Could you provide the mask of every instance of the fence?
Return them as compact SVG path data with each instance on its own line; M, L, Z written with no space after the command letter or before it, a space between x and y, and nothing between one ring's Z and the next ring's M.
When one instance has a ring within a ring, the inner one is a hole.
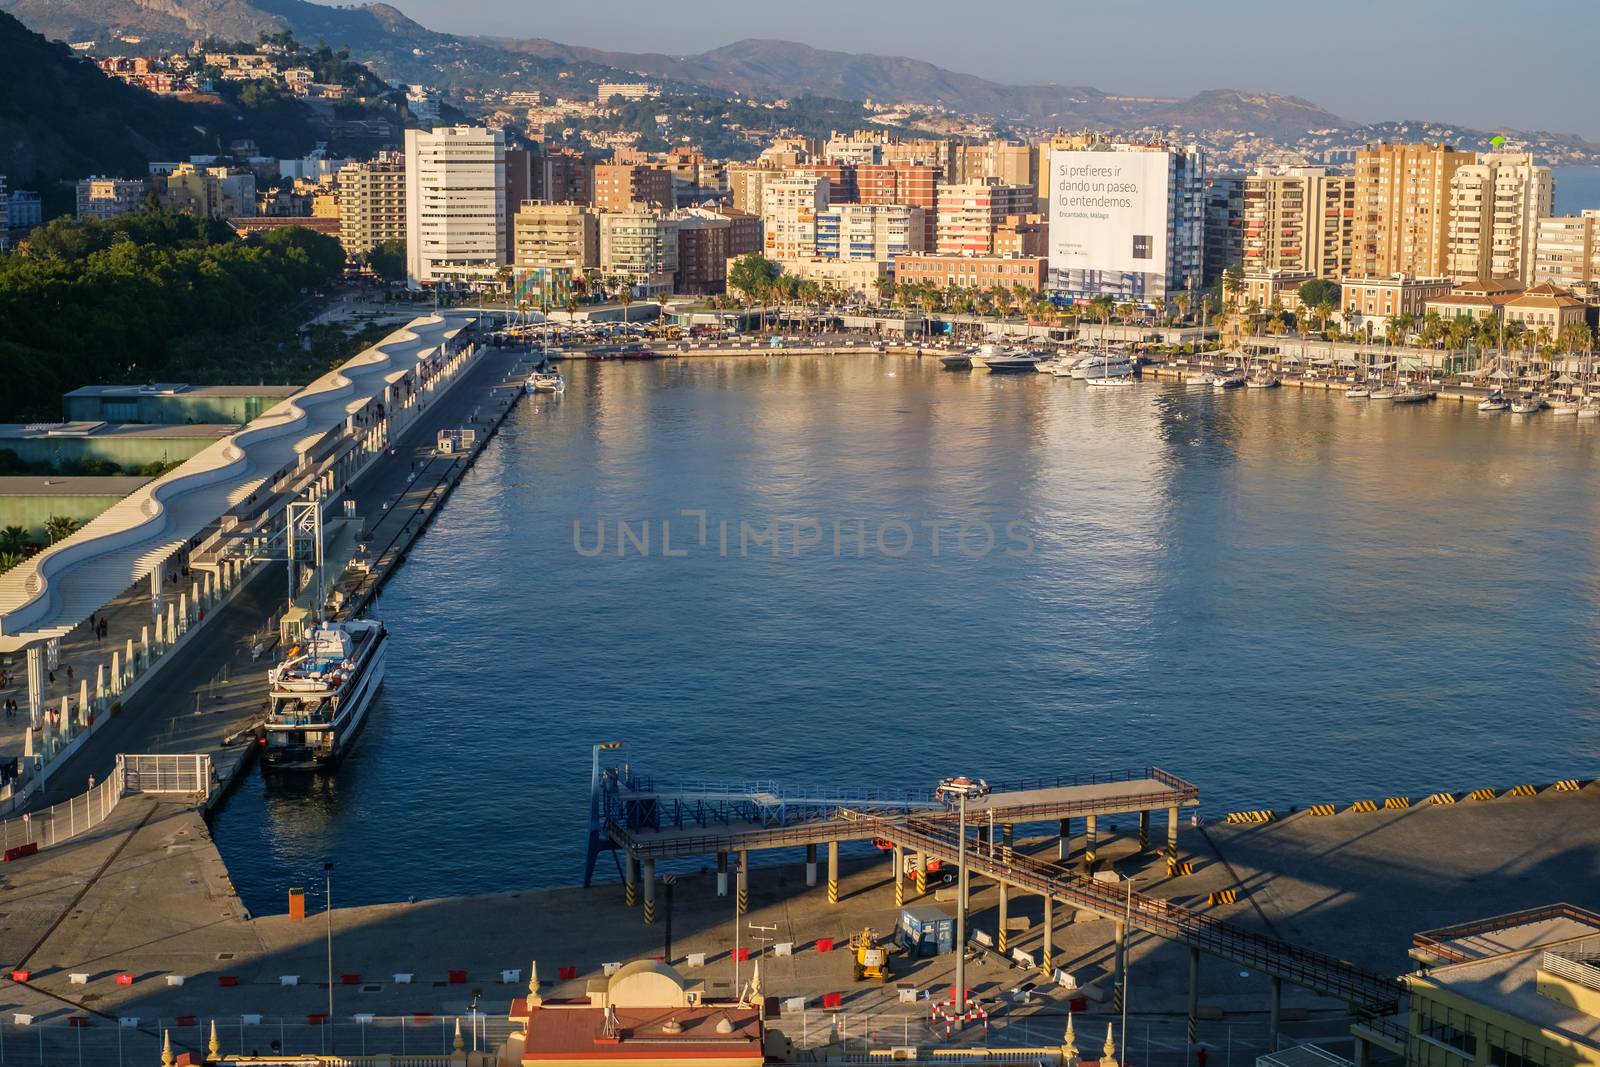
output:
M119 774L123 780L125 790L130 793L160 793L192 794L209 793L211 782L211 762L209 754L125 755L117 756Z
M13 817L0 822L0 849L8 850L27 845L47 848L87 831L104 822L114 810L124 790L123 769L120 763L107 780L92 787L83 794L42 810Z

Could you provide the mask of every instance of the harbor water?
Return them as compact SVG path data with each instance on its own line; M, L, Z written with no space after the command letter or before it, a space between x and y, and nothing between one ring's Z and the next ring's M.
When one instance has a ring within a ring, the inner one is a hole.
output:
M216 819L215 839L250 907L280 912L288 886L316 885L331 859L339 904L576 883L582 874L592 744L609 740L656 777L775 781L787 790L929 784L949 773L1003 778L1160 765L1199 783L1206 813L1597 774L1600 421L1484 414L1451 400L1404 407L1288 388L1211 393L1164 381L1105 391L1048 376L945 372L934 359L861 355L566 365L566 393L526 397L384 592L376 610L392 630L387 681L364 732L337 775L295 782L249 776Z

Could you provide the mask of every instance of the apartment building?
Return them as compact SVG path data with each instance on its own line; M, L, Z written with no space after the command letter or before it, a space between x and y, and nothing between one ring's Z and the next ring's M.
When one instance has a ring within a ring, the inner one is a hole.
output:
M234 171L225 166L203 166L184 162L175 168L160 181L158 196L163 206L173 211L186 212L206 218L254 217L257 213L255 176L249 171Z
M1436 314L1447 323L1459 318L1481 320L1497 314L1504 318L1504 306L1524 293L1522 284L1510 280L1478 279L1456 285L1448 295L1427 300L1425 307L1425 314Z
M1360 276L1386 276L1401 273L1434 279L1448 274L1448 240L1451 181L1457 170L1474 162L1473 153L1454 150L1445 145L1380 143L1357 150L1355 169L1355 211L1354 244L1350 273Z
M943 181L941 168L929 163L887 163L861 165L856 168L856 182L859 202L866 204L901 204L920 207L924 214L924 249L934 249L937 244L937 222L938 188Z
M818 257L828 259L891 261L902 255L923 251L924 228L922 208L908 205L871 205L849 203L832 205L818 213L815 252Z
M1242 262L1247 273L1304 272L1316 277L1338 279L1351 274L1356 216L1354 177L1329 174L1325 168L1293 167L1274 172L1263 169L1243 180Z
M412 286L448 281L480 285L492 284L500 267L506 264L504 138L501 130L460 126L405 131L406 203L406 243L408 280Z
M810 259L816 254L817 216L830 206L828 179L814 176L792 175L766 181L763 191L763 238L765 254L771 258L786 260Z
M594 165L592 179L593 195L592 204L599 211L631 211L634 204L649 204L664 212L674 209L673 179L671 170L640 163L604 163Z
M996 231L1006 218L1030 214L1035 200L1034 188L1029 185L1005 185L992 178L977 182L939 185L937 189L936 252L941 255L985 256L994 254Z
M1229 267L1244 264L1244 177L1239 175L1207 175L1204 181L1204 247L1202 263L1202 287L1211 288Z
M734 210L757 216L761 215L764 210L764 188L767 181L785 176L785 171L772 166L741 164L730 164L727 168L727 178L730 195L730 205Z
M568 146L546 147L541 163L542 177L537 198L553 202L592 203L592 163L581 152Z
M370 161L350 164L341 169L335 179L335 198L337 202L340 242L348 258L360 255L388 240L404 240L406 228L406 175L404 154L391 152L382 154Z
M1037 191L1040 155L1040 146L1015 143L1003 140L993 140L984 144L957 145L954 149L953 185L992 180L1004 185L1027 186ZM1031 210L1043 211L1043 204L1037 202Z
M565 271L576 276L586 273L599 266L599 234L597 213L583 204L527 201L520 204L514 215L513 263L519 270L542 269Z
M1447 274L1462 281L1483 278L1512 278L1530 285L1534 274L1539 220L1551 214L1554 184L1551 168L1536 165L1531 154L1511 153L1479 153L1474 163L1458 167L1450 179Z
M729 257L735 258L762 250L762 220L759 213L750 213L735 209L720 209L717 213L728 219L730 224L729 243Z
M678 262L678 222L660 214L652 204L636 204L626 211L601 213L599 217L599 269L604 275L624 277L630 281L635 296L644 299L658 298L673 293Z
M791 169L788 173L823 178L828 182L830 204L859 203L860 199L855 164L834 162L816 162L797 166Z
M994 231L993 253L998 256L1047 256L1049 227L1045 216L1035 213L1030 214L1007 216L998 223Z
M1600 209L1589 209L1576 216L1560 216L1540 219L1537 226L1533 281L1535 285L1552 284L1561 288L1593 293L1600 288Z
M661 87L651 83L639 82L602 82L597 86L596 95L597 104L608 105L614 97L619 97L626 101L637 101L661 96Z
M895 279L902 284L929 284L937 289L962 288L987 290L999 285L1008 290L1019 284L1032 293L1042 292L1046 278L1046 259L1035 256L973 256L938 254L905 255L895 262Z
M149 183L142 179L129 180L99 177L92 177L78 181L76 193L76 217L80 219L109 219L136 212L141 208L149 190Z
M690 208L675 213L672 217L677 225L678 260L674 280L674 291L681 294L719 294L725 292L732 223L727 216L710 209Z

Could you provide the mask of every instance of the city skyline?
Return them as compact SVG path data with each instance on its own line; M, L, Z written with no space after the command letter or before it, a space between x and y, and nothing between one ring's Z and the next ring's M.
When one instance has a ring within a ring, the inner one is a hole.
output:
M959 35L946 32L959 11L947 0L915 6L896 0L866 10L834 0L822 0L805 8L749 7L724 0L696 0L694 18L677 5L654 6L620 0L527 12L502 0L402 0L395 6L431 29L461 34L517 38L539 37L598 49L692 55L748 38L784 39L828 50L910 58L1003 84L1089 86L1111 93L1182 97L1207 89L1226 88L1300 96L1354 123L1419 119L1474 127L1555 130L1600 139L1600 121L1586 105L1585 34L1551 32L1553 28L1600 24L1585 0L1539 0L1540 18L1502 20L1488 0L1424 0L1397 8L1363 0L1341 6L1338 19L1327 25L1257 0L1235 7L1226 19L1200 19L1170 0L1130 10L1085 9L1065 12L1043 0L1017 0L1011 19L986 25L965 21ZM1540 54L1542 62L1519 69L1517 78L1462 78L1459 71L1500 69L1507 54ZM1129 48L1075 48L1074 32L1094 41L1127 41ZM1041 26L1052 32L1016 34L1019 25ZM1229 54L1248 61L1248 68L1218 62ZM1345 55L1350 62L1310 60ZM1182 30L1151 32L1165 24ZM1241 27L1254 36L1241 43Z

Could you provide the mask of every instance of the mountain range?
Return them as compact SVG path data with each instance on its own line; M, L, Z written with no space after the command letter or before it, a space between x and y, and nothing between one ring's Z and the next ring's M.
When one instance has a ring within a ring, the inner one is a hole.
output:
M995 117L1036 126L1098 125L1129 128L1152 125L1244 130L1275 137L1353 125L1305 100L1278 94L1217 89L1182 100L1117 96L1087 86L1010 86L910 58L827 51L788 41L747 39L692 56L607 51L539 39L519 40L462 36L429 30L386 2L336 8L303 0L0 0L0 5L40 33L63 40L103 40L127 34L168 45L183 45L201 37L254 42L259 33L288 30L303 42L349 47L353 56L390 81L429 84L454 93L495 88L544 88L572 95L572 79L594 80L646 76L678 89L773 99L805 94L843 99L936 104L960 113Z

